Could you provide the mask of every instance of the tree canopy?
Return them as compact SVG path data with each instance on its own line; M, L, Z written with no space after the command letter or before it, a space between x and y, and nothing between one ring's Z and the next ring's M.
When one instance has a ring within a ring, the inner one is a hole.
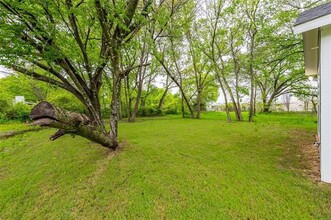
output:
M259 101L264 105L262 111L268 112L273 101L286 94L298 94L310 87L303 70L302 50L303 46L301 37L293 35L293 24L299 12L322 3L310 0L305 1L271 0L263 1L257 0L241 1L207 0L201 1L179 0L162 0L158 1L146 0L47 0L43 1L31 0L14 1L0 0L0 64L34 80L45 82L43 84L29 83L25 88L33 88L25 94L30 100L44 101L33 110L35 123L40 125L60 128L52 140L68 133L81 135L112 149L117 148L118 122L121 117L128 117L128 121L134 122L137 115L144 115L148 114L159 115L163 112L174 112L181 111L183 117L200 118L200 112L205 109L207 104L216 101L218 95L222 95L229 122L233 120L228 112L233 108L236 120L240 121L245 120L241 111L249 110L249 121L253 121ZM80 103L74 106L60 105L74 96ZM103 116L110 118L110 132L106 128ZM66 98L62 99L56 94L65 89ZM45 87L52 90L49 94L45 93ZM73 111L77 113L66 111L60 107ZM13 83L16 76L12 76Z

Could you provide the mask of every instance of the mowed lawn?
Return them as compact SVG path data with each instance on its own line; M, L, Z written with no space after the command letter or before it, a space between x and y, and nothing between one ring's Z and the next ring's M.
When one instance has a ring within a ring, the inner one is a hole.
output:
M303 172L310 166L302 150L302 145L309 145L313 143L317 125L315 116L302 114L283 114L257 115L255 123L244 122L227 124L223 113L211 113L203 115L201 120L184 119L172 117L141 119L133 124L124 122L120 123L120 138L123 146L118 152L113 153L83 138L67 136L52 142L47 139L55 130L50 129L28 133L0 141L0 219L311 219L331 219L331 185L317 183Z

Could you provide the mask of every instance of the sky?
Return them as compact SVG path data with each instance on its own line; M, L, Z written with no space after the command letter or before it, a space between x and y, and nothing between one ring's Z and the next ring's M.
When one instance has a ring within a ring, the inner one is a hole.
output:
M9 74L7 73L11 73L12 71L7 69L2 66L0 66L0 78L7 77L5 76Z

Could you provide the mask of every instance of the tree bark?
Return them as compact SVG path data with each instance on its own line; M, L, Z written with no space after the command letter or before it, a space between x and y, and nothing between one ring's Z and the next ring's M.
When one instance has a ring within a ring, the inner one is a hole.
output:
M145 42L143 43L142 52L140 58L140 65L142 65L138 68L137 79L137 85L138 83L137 92L137 96L135 102L134 109L132 113L131 117L129 120L130 122L134 122L138 113L140 103L142 94L143 88L146 72L146 66L143 66L144 63L147 62L149 55L148 53L146 56L147 47L147 43Z
M226 86L229 91L229 93L233 103L236 115L237 121L242 121L243 119L242 114L240 101L239 86L239 82L240 66L236 50L235 49L233 43L234 45L234 37L232 31L230 33L230 44L231 54L234 64L234 70L233 68L235 75L235 91L236 99L233 98L233 95L234 96L230 87L224 77L224 81Z
M231 123L232 121L231 116L229 110L228 100L225 88L224 87L223 83L219 75L217 75L217 78L219 82L224 98L225 104L225 112L226 110L227 119L228 123Z
M134 108L131 116L129 120L129 122L135 122L136 117L138 113L140 103L142 94L144 79L144 77L146 69L146 67L145 70L141 69L145 67L141 67L138 70L138 80L137 95L135 101Z
M103 128L94 124L86 115L68 111L57 107L46 101L42 101L33 108L30 115L35 124L37 125L55 128L59 129L55 134L50 137L51 140L55 140L60 137L66 134L77 135L84 137L88 139L112 150L114 150L118 147L118 143L116 139L112 138Z
M317 114L318 110L317 112L317 104L319 104L315 101L314 100L314 96L312 96L311 101L311 102L313 106L312 111L313 109L313 113ZM308 106L307 104L307 108L308 110Z
M250 100L249 117L249 122L253 122L254 116L254 111L255 105L254 100L254 96L255 90L254 92L255 87L254 82L254 74L252 65L250 65Z
M169 86L167 85L159 101L158 108L158 112L161 113L164 102L169 89Z
M200 119L201 109L201 92L202 91L198 90L197 95L197 108L196 119Z
M270 108L271 104L267 103L263 103L263 112L265 113L269 113L270 112Z
M119 112L120 110L120 94L121 80L119 76L116 76L114 73L113 84L112 99L111 103L111 107L110 122L111 131L110 133L113 139L116 139L118 135L118 122L120 114Z
M130 122L131 116L131 105L132 101L130 93L130 89L129 76L128 76L124 78L124 91L125 95L126 109L126 115L128 119L128 122Z
M182 94L181 101L181 108L182 118L185 118L185 112L184 99Z
M262 100L263 108L262 112L265 113L269 112L270 107L271 106L267 104L267 98L263 93L262 96Z
M142 92L143 83L141 80L138 85L137 96L135 102L134 108L130 119L129 121L131 122L135 122L136 117L138 113L140 103Z
M264 113L266 113L270 112L270 108L274 99L273 98L271 99L270 97L269 102L268 100L266 104L264 104L264 111L263 109Z
M235 98L233 94L232 90L223 73L222 76L222 77L225 87L227 90L230 96L231 101L232 101L236 117L236 120L239 121L243 121L242 113L241 112L240 108L239 108Z
M113 79L112 90L111 110L110 119L110 129L111 127L110 135L113 139L117 139L118 133L118 122L120 114L120 98L121 84L121 80L119 62L120 57L119 52L119 48L114 48L111 52L112 56L111 57L112 79ZM116 41L113 43L118 46L120 42Z

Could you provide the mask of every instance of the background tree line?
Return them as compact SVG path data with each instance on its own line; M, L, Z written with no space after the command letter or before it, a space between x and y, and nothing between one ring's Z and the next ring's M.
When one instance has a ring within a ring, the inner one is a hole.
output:
M293 24L299 12L322 3L321 1L257 0L205 0L201 1L187 0L100 1L48 0L42 2L33 0L16 2L0 0L0 64L15 71L13 75L0 81L2 91L1 96L1 106L2 117L8 117L13 95L24 95L28 100L36 102L46 100L64 109L87 115L90 121L79 121L79 125L73 125L76 133L82 135L84 128L98 131L110 148L117 148L118 120L123 117L134 123L137 116L149 116L180 113L183 117L198 118L208 103L216 101L219 95L223 98L228 121L253 121L257 110L257 103L263 103L262 112L269 112L272 103L281 96L295 94L303 99L313 100L315 93L305 75L303 65L303 45L301 37L293 35ZM47 126L58 127L63 134L72 132L63 125L48 121ZM106 130L103 118L110 118L110 131ZM72 123L71 115L67 114L66 123ZM249 111L248 119L244 118L242 112ZM235 118L231 118L230 110L235 111Z

